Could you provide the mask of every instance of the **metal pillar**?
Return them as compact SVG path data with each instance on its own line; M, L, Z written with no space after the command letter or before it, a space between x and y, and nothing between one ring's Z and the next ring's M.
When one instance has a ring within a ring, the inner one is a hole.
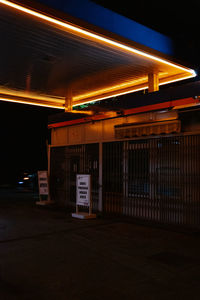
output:
M72 90L70 87L67 91L67 94L65 100L65 111L71 112L73 108L72 103Z
M102 196L102 170L103 160L102 153L103 155L102 147L103 149L102 142L100 142L99 145L99 194L98 209L101 213L103 209Z
M149 94L150 92L154 92L159 90L159 77L157 73L151 73L149 74L148 75L148 90Z

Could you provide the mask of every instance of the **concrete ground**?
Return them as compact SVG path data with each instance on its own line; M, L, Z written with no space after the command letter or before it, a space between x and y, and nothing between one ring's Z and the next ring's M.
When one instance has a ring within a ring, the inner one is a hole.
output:
M1 191L0 196L0 300L24 300L40 299L73 300L96 300L109 299L124 300L129 299L140 300L151 299L155 300L164 299L200 299L200 234L185 233L169 231L161 229L138 225L120 220L112 219L80 220L74 219L65 211L56 211L36 207L34 195L15 193L9 193Z

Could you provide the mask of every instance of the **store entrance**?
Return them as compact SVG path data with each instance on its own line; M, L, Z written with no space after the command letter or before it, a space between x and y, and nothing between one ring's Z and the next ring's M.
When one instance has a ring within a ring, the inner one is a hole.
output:
M99 144L87 144L85 145L77 145L62 147L52 147L51 152L51 177L50 175L51 196L52 200L56 202L60 206L75 207L76 201L76 174L90 174L92 179L92 195L93 209L96 210L98 209L99 192Z

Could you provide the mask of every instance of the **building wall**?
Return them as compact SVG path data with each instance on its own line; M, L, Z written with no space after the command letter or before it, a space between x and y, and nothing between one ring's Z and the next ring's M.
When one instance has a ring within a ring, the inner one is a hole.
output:
M176 111L160 111L137 115L110 119L53 129L52 134L51 157L51 184L54 200L65 206L75 206L75 175L80 173L91 174L94 179L93 191L94 209L107 213L124 215L145 221L151 221L164 224L171 224L195 228L200 226L200 138L198 114L181 114ZM163 124L171 122L180 122L181 127L171 127L179 130L176 134L172 133L166 135L142 136L130 138L116 138L116 126L138 125L139 128L145 124Z
M51 140L53 146L70 145L89 143L101 142L110 141L116 140L115 135L115 125L123 125L143 123L145 124L162 121L168 121L177 119L178 115L177 111L160 111L158 112L150 112L142 114L128 116L124 117L120 117L98 121L76 125L69 126L58 128L53 128L51 135L52 139Z

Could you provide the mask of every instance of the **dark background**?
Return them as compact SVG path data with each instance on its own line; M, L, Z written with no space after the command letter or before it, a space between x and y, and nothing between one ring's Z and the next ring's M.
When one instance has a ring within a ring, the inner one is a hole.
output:
M26 170L32 172L41 169L47 169L46 141L48 137L47 123L48 115L55 114L58 110L43 108L29 105L6 103L0 102L0 109L1 114L0 121L0 137L1 141L0 154L0 184L5 183L15 183L18 173ZM183 64L194 68L198 72L200 61L199 50L200 52L199 23L199 11L200 6L199 1L159 1L161 2L138 0L140 1L128 1L126 0L113 2L113 1L96 0L94 2L130 18L157 31L165 34L172 38L175 44L175 56L182 60Z
M35 172L38 170L47 169L47 151L46 142L49 137L48 134L47 123L49 114L53 114L58 112L58 110L20 104L0 102L0 137L1 141L0 152L0 184L10 183L15 184L20 174L25 171L30 172Z
M161 1L156 1L140 0L136 1L126 0L115 2L103 0L93 0L93 2L99 4L140 23L172 38L175 45L175 55L187 64L191 64L198 69L200 61L200 57L199 53L200 49L200 29L200 1L196 0L184 1L175 0Z

